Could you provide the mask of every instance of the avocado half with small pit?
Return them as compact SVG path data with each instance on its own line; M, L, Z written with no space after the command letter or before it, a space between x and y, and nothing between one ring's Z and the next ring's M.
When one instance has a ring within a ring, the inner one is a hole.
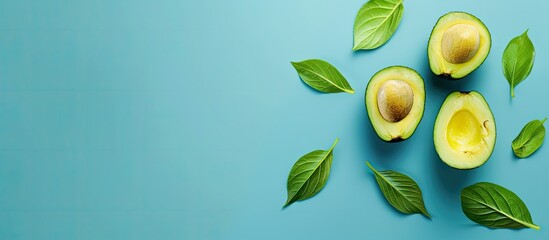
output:
M378 136L383 140L389 142L398 142L409 138L414 132L422 118L424 112L425 98L424 80L416 71L410 68L402 66L392 66L381 70L374 75L370 80L366 89L365 96L365 103L369 119Z
M494 118L490 108L483 96L479 93L475 91L469 92L454 92L448 95L440 109L434 124L434 144L437 152L441 160L451 167L459 169L471 169L476 168L484 164L490 157L494 149L496 138L496 127Z
M462 12L450 12L439 18L431 33L428 45L428 57L431 70L436 75L451 79L459 79L464 77L479 67L484 61L490 52L491 44L491 36L486 26L476 17L468 13Z

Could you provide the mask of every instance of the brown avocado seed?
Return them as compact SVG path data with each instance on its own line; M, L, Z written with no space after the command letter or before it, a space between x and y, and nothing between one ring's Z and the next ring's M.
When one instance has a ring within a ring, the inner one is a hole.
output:
M412 89L408 83L404 81L400 80L386 80L380 87L377 94L377 102L379 111L382 116L386 121L393 122L398 122L406 117L409 113L413 105L414 99L414 94Z
M473 58L478 51L480 43L480 35L478 30L475 26L468 24L456 24L451 27L445 31L442 38L441 49L442 54L445 60L451 63L458 64L467 62Z

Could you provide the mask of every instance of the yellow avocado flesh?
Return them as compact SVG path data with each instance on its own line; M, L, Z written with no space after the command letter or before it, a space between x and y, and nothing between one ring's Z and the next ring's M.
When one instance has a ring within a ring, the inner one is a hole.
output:
M462 12L451 12L444 15L438 20L431 33L428 45L428 56L430 68L434 74L455 79L463 78L480 66L489 54L491 46L491 38L490 33L484 24L477 18L470 14Z
M391 142L401 141L409 138L415 131L423 116L425 101L425 90L423 78L414 70L410 68L402 66L391 66L377 72L369 81L365 93L365 104L369 120L378 136L384 141Z
M449 166L459 169L470 169L478 167L484 164L489 158L495 146L496 134L495 121L489 106L483 96L477 92L474 91L470 92L454 92L448 95L441 107L435 121L433 135L435 148L441 160Z
M469 110L459 110L452 116L448 124L447 129L447 139L450 146L457 151L469 152L477 149L482 140L482 136L481 129L479 125L478 120Z

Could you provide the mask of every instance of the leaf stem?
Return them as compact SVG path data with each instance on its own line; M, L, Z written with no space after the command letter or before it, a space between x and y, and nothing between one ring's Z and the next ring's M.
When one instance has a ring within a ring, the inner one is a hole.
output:
M354 94L355 92L355 91L351 89L352 90L342 89L343 91L349 93L350 94Z
M535 230L540 230L540 227L534 224L526 223L527 222L522 222L522 224L524 224L526 226Z
M329 150L327 151L330 152L335 148L335 147L339 141L339 138L336 138L333 144Z
M367 165L374 173L378 171L374 168L373 167L367 160L366 163Z

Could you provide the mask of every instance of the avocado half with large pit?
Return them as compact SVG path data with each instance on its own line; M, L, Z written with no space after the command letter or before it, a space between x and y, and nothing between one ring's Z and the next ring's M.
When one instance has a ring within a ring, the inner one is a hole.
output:
M434 144L437 152L441 160L451 167L459 169L470 169L478 167L482 165L488 160L492 153L495 145L496 137L496 127L494 118L490 108L483 96L479 93L475 91L469 92L454 92L448 95L440 109L434 124Z
M412 135L422 118L424 112L425 96L424 80L416 71L410 68L402 66L392 66L381 70L374 75L370 80L366 89L365 96L365 103L368 115L371 123L378 136L383 140L389 142L395 142L407 139Z
M428 57L431 70L436 75L452 79L459 79L464 77L479 67L484 61L490 52L491 44L491 34L481 20L471 14L463 12L450 12L439 18L431 33L428 45Z

